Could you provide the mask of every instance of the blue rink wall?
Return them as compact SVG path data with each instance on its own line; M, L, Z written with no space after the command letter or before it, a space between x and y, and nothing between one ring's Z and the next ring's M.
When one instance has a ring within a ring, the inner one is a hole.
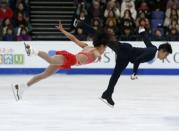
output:
M49 64L37 56L29 57L27 56L25 52L23 42L0 42L0 74L7 75L12 74L36 74L42 72L48 65ZM173 48L173 54L168 57L165 61L160 61L158 60L154 62L150 62L146 63L140 65L138 73L142 75L179 75L179 42L171 42L171 44ZM80 66L74 66L72 69L68 70L61 70L56 73L67 74L104 74L108 75L112 74L113 69L115 65L115 53L109 48L107 48L102 57L102 58L101 62L96 62L92 64ZM75 54L79 52L81 49L76 45L72 42L61 41L51 42L40 41L36 42L32 41L33 42L26 42L32 45L36 50L41 50L45 51L50 55L54 55L53 51L56 50L66 50L70 52ZM128 75L132 73L133 64L129 64L126 70L124 70L123 74ZM142 42L127 42L129 43L136 47L145 47L144 43ZM152 42L157 46L164 42ZM90 44L92 43L88 42L86 43Z
M113 71L113 69L87 69L83 68L85 69L75 69L65 70L61 70L56 73L61 74L77 74L92 75L96 74L97 75L111 75ZM0 71L0 75L13 75L22 74L20 75L29 74L37 74L42 72L46 69L44 68L13 68L1 68ZM138 74L143 75L179 75L179 69L139 69L138 72ZM123 71L123 75L128 75L132 74L132 69L126 69Z

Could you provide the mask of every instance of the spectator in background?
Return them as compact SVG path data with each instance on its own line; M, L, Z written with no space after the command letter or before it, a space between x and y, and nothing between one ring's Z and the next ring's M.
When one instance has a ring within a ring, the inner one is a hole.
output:
M76 30L76 35L75 36L81 41L86 41L87 39L87 37L84 33L82 28L78 27Z
M179 15L179 11L176 6L175 4L172 8L169 8L167 9L165 14L167 18L176 18L177 16L177 20Z
M13 16L13 10L12 12L11 7L10 9L6 0L2 0L4 1L1 1L0 6L0 23L6 18L10 18L10 20Z
M131 32L134 32L134 30L136 26L135 22L132 16L132 14L130 10L125 10L124 15L121 19L120 28L121 31L124 31L124 28L130 28Z
M102 16L102 10L100 4L100 2L95 0L93 0L93 1L88 11L89 16L88 14L89 19L98 18L102 18L100 19L104 18L100 16Z
M15 31L17 37L18 36L20 35L23 28L25 28L29 35L29 32L28 27L22 24L18 27L17 27Z
M120 40L123 41L130 41L135 40L134 37L134 35L131 29L132 28L126 27L125 27L123 32L120 37Z
M88 23L88 21L84 11L81 11L78 17L76 18L79 19L81 21L86 22L84 23Z
M148 33L148 34L152 34L151 24L150 23L149 19L145 18L145 26L144 26L146 30Z
M173 8L171 7L176 6L177 9L179 9L179 1L177 0L168 0L167 5L167 9L169 8Z
M17 41L31 41L31 37L28 33L27 29L25 28L21 28L20 33L19 37L18 35L17 37Z
M126 9L130 10L131 13L134 20L136 19L137 11L136 13L135 5L133 0L123 0L121 7L121 17L125 16L124 15L125 10L128 10Z
M142 13L144 13L147 18L149 18L150 14L150 9L148 4L147 1L142 1L139 6L137 10L139 14Z
M108 29L109 28L115 32L118 30L116 30L117 28L116 29L117 25L117 20L115 16L114 17L114 12L111 10L109 13L105 23L105 25Z
M7 33L7 29L9 28L13 29L13 25L11 21L11 19L7 18L3 20L2 25L2 35L8 34Z
M141 12L138 16L136 20L136 23L137 29L141 26L146 28L149 34L151 32L151 28L149 19L147 18L144 12Z
M172 8L167 9L166 14L165 21L164 19L164 24L163 24L165 28L166 31L164 32L168 33L170 29L174 27L175 25L178 31L179 29L178 25L179 23L179 12L176 8L176 6L172 6L174 7Z
M31 29L31 25L28 23L30 23L29 18L28 1L29 0L1 0L0 7L0 21L2 21L1 27L0 30L2 38L2 40L8 41L12 41L16 40L16 35L14 34L17 34L19 40L21 38L25 40L31 40L31 38L27 37L27 35L25 35L25 31L28 35L28 30L29 32ZM13 28L16 27L15 29ZM17 32L14 32L15 31Z
M171 22L169 26L169 30L172 30L170 29L174 28L178 31L176 32L179 32L179 20L175 19L171 19Z
M162 33L160 29L157 28L154 32L152 38L152 40L157 41L161 41L165 40L165 38Z
M144 17L140 17L142 18L138 18L136 22L136 27L137 25L136 31L140 30L139 29L139 27L144 27L148 33L148 34L152 34L152 30L149 19L148 19ZM138 34L138 32L135 33Z
M29 3L29 0L8 0L9 5L12 10L15 11L16 11L17 8L19 3L23 3L26 11L27 11L28 15L29 13L29 7L28 9L29 5L28 7Z
M118 7L117 9L117 6L114 1L110 0L107 4L107 6L104 12L104 17L107 18L109 14L109 12L112 12L110 11L114 12L116 18L119 18L120 16L120 11Z
M29 16L28 5L25 4L27 3L23 0L16 0L16 4L15 15L15 23L14 21L15 25L14 23L15 27L15 32L17 36L19 36L21 31L21 28L26 28L26 29L29 34L32 30L32 28L29 20Z
M141 37L141 34L140 36L138 32L140 27L146 28L145 29L147 33L148 35L149 33L149 37L152 33L152 30L149 19L148 19L144 17L140 17L142 18L138 18L136 23L136 27L137 27L135 30L136 40L141 41L144 39Z
M107 19L106 23L106 27L112 29L114 32L115 30L117 25L116 21L115 21L111 19Z
M19 3L18 5L17 3L17 8L15 12L17 12L15 14L16 22L16 26L18 26L22 24L26 24L25 23L27 24L29 20L29 17L27 11L26 11L23 3Z
M94 29L97 31L101 26L102 28L102 26L101 22L99 18L93 18L91 22L91 25L93 28Z
M27 22L29 19L29 13L27 8L24 2L19 2L17 5L17 7L15 11L15 14L18 14L19 12L23 13L26 20Z
M26 20L23 12L18 12L16 19L15 25L18 29L21 25L26 26L28 25L28 22Z
M110 28L105 27L105 28L110 34L111 39L110 37L111 41L117 41L118 40L115 32L113 32L115 31Z
M139 23L138 27L144 27L145 29L146 23L146 19L145 18L141 18L140 20L139 18Z
M6 34L3 35L3 41L15 41L16 40L15 36L13 32L13 29L11 28L7 28L6 31L7 29Z
M25 28L23 27L27 26L27 24L24 18L22 13L19 12L15 22L15 33L18 37L20 34L21 28Z
M170 41L179 41L179 37L178 32L176 28L172 28L170 31L169 35L167 36L167 40Z
M76 15L79 16L81 12L84 12L85 15L88 15L87 11L85 7L85 3L83 2L80 3L80 5L79 3L76 11Z
M75 13L73 24L75 24L76 20L79 20L85 23L88 23L89 19L88 21L88 17L86 17L88 14L87 10L86 10L84 1L79 1L79 3L77 7L76 14ZM75 32L75 29L72 31Z

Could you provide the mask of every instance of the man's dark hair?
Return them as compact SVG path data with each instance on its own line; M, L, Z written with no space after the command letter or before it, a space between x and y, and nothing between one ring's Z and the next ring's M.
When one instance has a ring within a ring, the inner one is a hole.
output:
M161 44L158 49L159 50L164 50L162 51L167 52L171 54L172 52L172 48L170 44L168 43L163 43L165 44Z
M101 29L98 31L97 32L93 38L93 43L94 47L98 47L102 45L107 46L105 45L109 44L111 38L111 34L107 31L105 29Z

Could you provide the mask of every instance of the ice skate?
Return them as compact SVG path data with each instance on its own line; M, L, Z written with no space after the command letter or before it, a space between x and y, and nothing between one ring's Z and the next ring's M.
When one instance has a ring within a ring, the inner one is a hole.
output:
M27 55L30 56L35 55L35 52L33 48L28 44L27 45L24 41L25 50Z
M23 84L12 84L11 87L16 101L18 101L22 99L23 91L24 93L25 85Z

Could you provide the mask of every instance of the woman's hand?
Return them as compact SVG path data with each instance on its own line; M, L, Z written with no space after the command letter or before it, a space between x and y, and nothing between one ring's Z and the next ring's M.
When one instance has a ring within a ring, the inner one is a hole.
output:
M63 32L64 31L63 24L62 26L61 21L59 21L59 25L55 27L60 31Z

